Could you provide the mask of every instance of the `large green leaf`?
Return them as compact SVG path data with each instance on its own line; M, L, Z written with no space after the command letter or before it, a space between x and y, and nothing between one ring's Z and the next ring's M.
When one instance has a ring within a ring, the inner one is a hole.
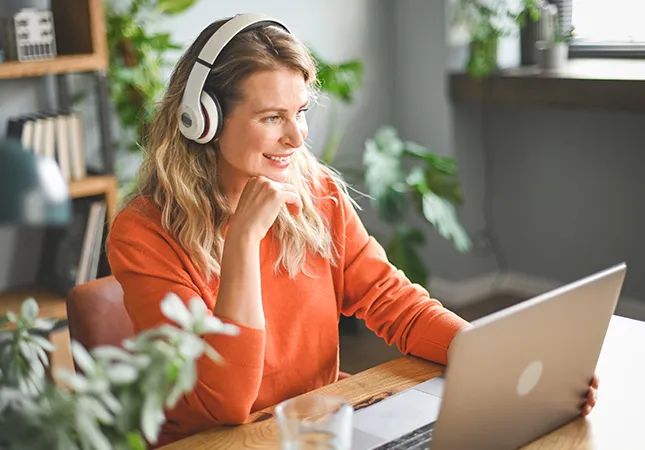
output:
M363 64L358 60L353 60L338 64L330 64L317 54L312 51L312 56L316 62L317 68L317 76L321 91L325 92L334 97L346 103L350 103L353 101L355 92L363 85Z
M175 50L179 50L183 47L179 45L172 42L170 33L157 33L149 36L145 36L145 44L149 46L156 51Z
M408 142L410 141L404 143L404 148L403 150L406 156L413 157L425 161L428 166L449 175L456 176L458 175L457 165L454 158L450 157L444 157L434 154L424 147L414 142Z
M378 129L374 139L378 147L380 152L394 158L400 159L404 150L404 143L399 139L398 134L395 128L391 126L383 126Z
M433 191L429 191L423 194L422 209L424 216L429 222L433 224L441 236L452 241L456 249L461 252L469 251L471 247L471 241L468 235L458 220L454 206L446 199L437 195Z
M412 168L406 180L407 184L422 196L428 192L433 192L437 195L444 198L454 205L458 205L462 203L463 197L460 183L457 178L446 174L432 166L428 167L425 171L420 167L417 166Z
M461 186L456 178L445 174L433 168L429 168L425 174L425 181L428 189L438 195L446 199L454 205L460 205L463 201L463 196Z
M386 251L389 261L396 267L405 273L406 276L413 282L421 285L425 285L428 277L428 273L424 265L417 252L417 248L424 244L425 239L420 230L406 227L398 227L387 246Z
M404 217L407 210L407 202L405 196L406 192L402 192L390 187L384 191L381 195L372 198L371 203L378 213L381 218L388 223L395 224L401 221Z
M363 157L363 161L365 168L365 184L369 194L375 198L385 195L388 190L397 187L403 180L403 174L401 168L400 160L395 156L385 151L378 145L376 140L370 140L366 141L365 150Z
M196 0L158 0L157 7L157 11L162 14L171 15L175 15L183 12L189 8L194 4Z

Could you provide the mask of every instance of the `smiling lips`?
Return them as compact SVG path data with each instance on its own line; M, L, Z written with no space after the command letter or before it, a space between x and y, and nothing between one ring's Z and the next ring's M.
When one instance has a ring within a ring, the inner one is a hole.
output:
M269 160L272 164L281 168L285 168L289 165L291 157L294 154L292 153L285 155L279 155L281 156L275 155L263 154L263 156Z

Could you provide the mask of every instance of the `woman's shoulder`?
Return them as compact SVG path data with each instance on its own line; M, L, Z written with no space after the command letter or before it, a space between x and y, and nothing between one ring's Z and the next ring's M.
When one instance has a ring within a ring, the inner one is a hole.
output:
M332 219L340 214L344 216L345 210L354 207L354 202L350 196L348 186L340 174L336 173L333 169L325 168L320 173L312 187L312 193L316 204L320 211L328 217L328 219Z
M117 214L110 232L110 237L116 237L131 236L139 234L140 230L147 229L161 230L161 211L150 198L142 196L137 196L127 202Z
M319 199L330 200L336 203L342 199L342 197L346 195L346 184L341 175L330 168L324 166L319 169L316 177L311 184L311 190L314 198Z

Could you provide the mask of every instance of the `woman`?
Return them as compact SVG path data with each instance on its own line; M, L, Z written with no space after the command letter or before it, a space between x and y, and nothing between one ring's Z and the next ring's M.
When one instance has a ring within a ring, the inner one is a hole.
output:
M304 114L314 93L317 71L308 51L294 36L278 26L269 24L237 34L220 54L206 80L205 88L220 100L225 125L214 141L200 145L179 133L178 113L188 78L202 47L225 21L217 21L204 30L178 62L152 124L140 176L140 192L119 214L111 230L108 247L111 269L124 290L126 307L137 333L164 321L158 305L165 294L173 291L185 301L199 296L216 317L240 327L240 336L210 335L207 339L227 363L219 366L204 358L199 361L199 377L194 392L182 399L177 407L168 413L160 441L164 444L219 424L243 424L249 413L338 380L338 323L340 315L356 315L389 344L396 343L402 352L446 364L447 349L455 334L468 324L407 279L388 262L381 246L367 234L347 195L342 180L315 159L304 146L308 130Z

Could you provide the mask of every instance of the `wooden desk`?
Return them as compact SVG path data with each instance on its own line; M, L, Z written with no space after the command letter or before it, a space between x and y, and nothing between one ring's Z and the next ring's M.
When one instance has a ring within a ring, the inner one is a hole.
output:
M642 429L645 405L645 389L642 384L645 379L645 322L613 316L601 354L597 370L600 380L599 403L587 419L578 419L526 446L525 450L559 449L612 450L645 449L645 434ZM315 392L342 396L348 400L358 409L442 373L442 367L411 357L403 357L368 370L323 388ZM253 414L251 423L237 427L219 427L165 446L163 450L238 449L242 448L261 449L278 448L278 431L270 408Z

